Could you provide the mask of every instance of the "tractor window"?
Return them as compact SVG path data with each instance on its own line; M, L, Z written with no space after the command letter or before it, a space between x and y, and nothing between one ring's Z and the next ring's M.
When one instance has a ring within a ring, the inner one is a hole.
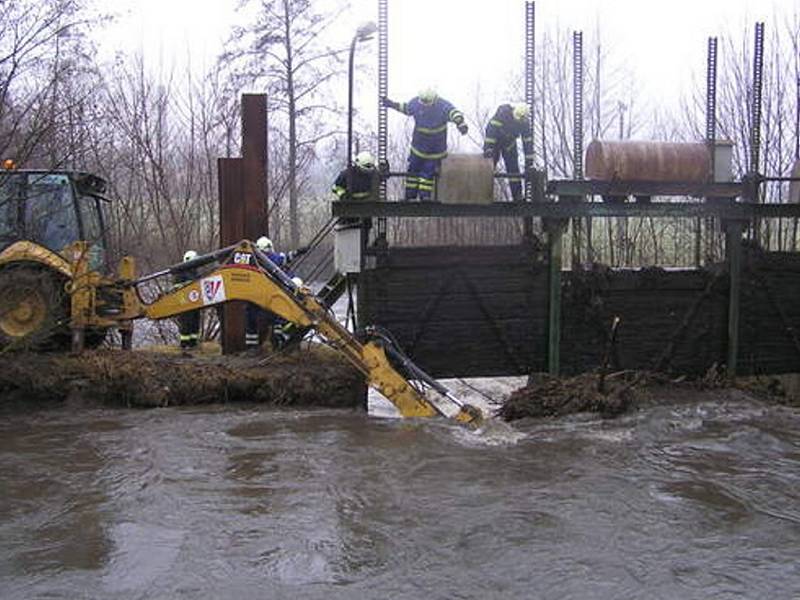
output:
M26 237L56 252L60 251L80 237L72 187L68 176L63 174L28 174L28 180L25 216Z
M19 175L5 174L0 173L0 251L7 245L19 239L18 232L18 189Z
M105 264L105 244L100 213L100 200L92 196L80 195L78 203L81 214L81 220L83 227L83 239L89 243L89 267L96 270L102 268Z

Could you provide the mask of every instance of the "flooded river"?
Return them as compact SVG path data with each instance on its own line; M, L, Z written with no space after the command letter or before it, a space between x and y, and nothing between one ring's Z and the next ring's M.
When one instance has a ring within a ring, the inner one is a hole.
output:
M4 599L55 598L325 598L716 598L800 598L800 411L758 404L733 396L724 404L692 403L652 408L612 421L583 417L525 423L517 428L524 436L515 444L498 444L439 421L411 422L333 411L278 412L258 407L228 407L134 411L56 407L41 409L3 409L0 415L0 597Z

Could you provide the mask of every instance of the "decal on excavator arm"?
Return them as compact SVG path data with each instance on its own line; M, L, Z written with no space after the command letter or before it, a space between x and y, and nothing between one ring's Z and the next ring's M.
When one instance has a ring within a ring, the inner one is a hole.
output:
M203 305L217 304L226 300L226 295L224 281L221 275L215 275L210 277L202 279L200 285L202 292Z
M244 252L235 252L233 255L233 264L242 265L248 265L252 264L252 254Z

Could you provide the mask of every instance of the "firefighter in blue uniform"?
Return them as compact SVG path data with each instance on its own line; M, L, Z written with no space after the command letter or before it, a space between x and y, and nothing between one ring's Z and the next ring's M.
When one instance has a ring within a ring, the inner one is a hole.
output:
M337 177L332 187L332 191L338 200L348 200L369 201L377 198L378 180L378 173L373 155L367 151L363 151L357 154L351 167L343 169ZM348 175L350 180L348 183Z
M378 200L379 176L374 156L369 151L362 151L357 154L351 166L342 170L338 175L332 187L332 191L338 201L374 201ZM362 224L362 220L358 218L340 218L338 224L342 226ZM371 226L371 219L367 218L363 222L369 230Z
M201 325L199 309L182 313L178 317L180 348L185 352L198 347L199 343ZM191 269L185 269L178 272L174 277L174 283L172 289L176 289L198 278L197 270ZM198 253L193 250L187 250L183 256L183 262L186 263L191 261L198 257Z
M527 104L503 104L498 107L494 115L486 126L484 144L484 156L493 159L495 166L502 155L507 173L513 175L519 173L517 138L522 137L525 169L526 173L533 167L533 145L529 117L529 109ZM509 183L513 200L522 201L522 177L511 177Z
M447 156L447 124L452 121L462 135L467 135L468 129L463 114L448 101L438 96L434 90L426 89L408 102L399 103L383 97L383 105L415 118L415 123L408 162L408 172L405 188L405 200L412 200L418 198L424 202L432 199L436 177L439 171L441 160Z
M245 343L247 350L254 351L260 349L260 332L262 328L268 330L273 347L277 346L275 336L276 329L287 322L282 318L253 304L248 303L246 307L246 320ZM266 254L267 258L291 278L296 285L302 285L302 280L294 277L292 272L288 268L291 261L309 250L304 247L287 253L275 251L273 242L267 236L260 236L256 242L257 248Z

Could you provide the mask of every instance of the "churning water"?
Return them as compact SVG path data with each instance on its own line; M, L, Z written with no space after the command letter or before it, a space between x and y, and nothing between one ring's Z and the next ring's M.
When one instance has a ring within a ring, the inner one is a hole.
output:
M6 409L0 415L0 597L7 599L50 598L664 598L800 598L800 412L759 404L735 395L723 403L692 402L651 408L610 422L584 417L531 422L515 428L515 443L493 443L441 421L414 422L329 411L280 412L254 406L136 411L68 408Z

